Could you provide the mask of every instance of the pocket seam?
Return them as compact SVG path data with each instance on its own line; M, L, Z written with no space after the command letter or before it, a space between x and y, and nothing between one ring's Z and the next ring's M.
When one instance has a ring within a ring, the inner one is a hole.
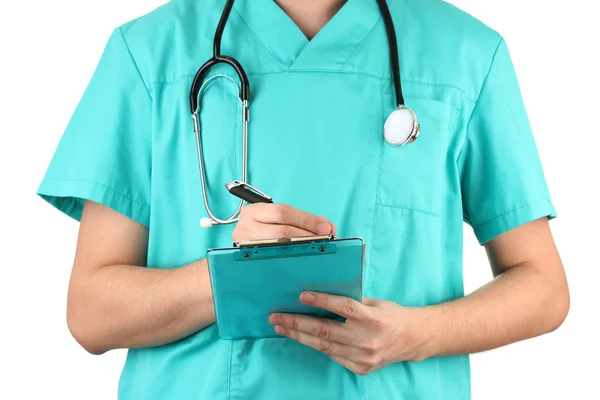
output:
M417 213L424 214L435 217L441 217L441 214L429 211L417 209L405 206L393 205L381 203L378 200L376 203L377 206L396 209L400 209L408 211Z
M444 107L448 108L450 115L446 118L431 114L427 113L423 113L423 118L429 118L438 120L446 122L449 125L453 125L456 115L460 110L456 107L450 104L441 101L423 98L416 98L417 102L426 102L441 103Z

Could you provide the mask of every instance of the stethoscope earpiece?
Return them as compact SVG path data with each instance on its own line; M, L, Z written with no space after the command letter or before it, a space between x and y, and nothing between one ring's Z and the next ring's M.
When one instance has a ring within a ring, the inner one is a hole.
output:
M392 112L387 119L384 126L384 138L387 143L392 146L401 146L405 144L414 142L418 137L420 130L416 115L412 109L402 106Z

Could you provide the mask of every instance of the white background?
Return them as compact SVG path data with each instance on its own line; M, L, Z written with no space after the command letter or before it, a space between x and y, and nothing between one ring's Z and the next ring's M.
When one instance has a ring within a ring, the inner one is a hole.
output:
M0 368L0 399L116 399L117 384L125 353L121 350L98 357L89 355L72 340L65 323L65 306L68 281L78 225L37 198L35 192L62 133L96 65L113 28L160 5L162 0L106 0L99 2L72 0L0 2L0 295ZM568 274L572 296L571 313L562 328L549 335L472 357L472 389L474 399L600 399L598 359L600 275L598 218L600 171L600 78L600 30L592 1L455 0L451 1L502 33L509 45L559 218L550 223ZM465 269L466 290L470 292L491 278L484 252L477 244L470 229L466 228Z

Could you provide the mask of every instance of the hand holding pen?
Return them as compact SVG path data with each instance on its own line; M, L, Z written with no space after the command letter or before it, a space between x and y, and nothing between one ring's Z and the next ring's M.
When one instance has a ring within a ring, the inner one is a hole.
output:
M270 238L299 237L306 236L336 234L336 226L323 217L313 215L284 204L273 204L273 199L264 193L251 186L239 181L234 181L226 184L227 190L235 196L252 204L245 206L232 235L234 242Z

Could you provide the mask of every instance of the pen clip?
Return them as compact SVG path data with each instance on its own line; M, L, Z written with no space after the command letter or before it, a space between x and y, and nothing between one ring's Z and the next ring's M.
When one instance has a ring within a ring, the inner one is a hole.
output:
M234 180L234 181L228 183L227 182L226 187L229 192L233 187L241 186L261 196L270 201L273 199L265 193L247 183L238 180Z

